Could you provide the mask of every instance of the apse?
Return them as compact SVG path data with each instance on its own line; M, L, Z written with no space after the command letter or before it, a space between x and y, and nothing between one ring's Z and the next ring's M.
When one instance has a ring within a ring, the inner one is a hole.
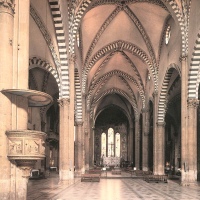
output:
M128 120L126 116L122 110L117 106L113 105L111 105L100 113L96 120L95 126L94 137L94 161L97 165L104 166L119 166L121 160L127 160L128 147L127 143L128 137L128 126L129 128Z

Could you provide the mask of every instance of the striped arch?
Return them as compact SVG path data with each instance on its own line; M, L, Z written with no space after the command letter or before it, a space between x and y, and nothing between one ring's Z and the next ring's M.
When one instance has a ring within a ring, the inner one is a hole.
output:
M187 39L185 39L186 34L187 36L186 30L184 25L184 21L182 17L182 14L175 0L166 0L169 1L165 3L157 1L152 1L146 0L146 2L147 2L159 5L160 6L166 10L167 10L165 4L169 4L172 9L173 10L178 21L181 29L182 39L182 54L184 55L185 52L187 52ZM70 41L70 45L72 53L74 53L74 47L76 35L79 25L80 27L81 20L92 1L93 0L83 0L81 4L79 0L80 7L78 4L77 6L79 7L74 18L74 21L70 23L74 24L73 25L73 29L72 31L73 35L71 40ZM100 4L106 3L110 3L107 1L98 1L96 5L96 6ZM134 2L141 2L141 0L137 0ZM112 1L111 2L112 4ZM94 5L95 7L95 4Z
M74 46L75 44L75 40L78 28L80 24L82 18L85 13L85 12L89 5L92 1L93 0L83 0L80 6L79 7L78 11L77 11L73 21L71 22L70 23L71 28L72 26L71 30L72 29L71 31L73 35L69 37L71 38L69 42L70 49L70 53L74 54L75 52Z
M82 122L82 99L81 88L79 74L77 69L75 69L75 93L76 97L75 110L75 121L78 122Z
M103 33L112 21L118 14L121 10L122 9L118 6L108 17L98 31L93 40L90 46L88 52L87 50L87 54L85 58L85 65L87 65L87 63L91 55L93 50L98 42Z
M29 69L33 69L34 67L38 67L47 71L51 74L52 74L56 81L58 85L59 93L60 94L61 87L60 80L59 76L57 72L50 64L43 60L39 58L35 57L34 57L30 59L29 60Z
M104 84L108 79L114 75L117 75L125 78L126 79L127 79L133 82L136 86L142 99L143 104L145 103L145 99L144 90L139 86L137 82L133 77L126 73L119 70L115 70L111 71L105 74L98 79L93 85L90 91L88 92L87 103L88 107L90 105L90 101L92 93L96 87L97 88L100 84L100 87L102 83Z
M158 108L158 116L157 120L158 124L160 122L164 122L166 110L168 101L167 96L169 83L174 69L175 69L178 67L174 68L175 64L172 64L166 73L163 81L161 90L159 99Z
M131 114L128 114L123 108L122 109L119 105L113 104L116 108L117 106L117 110L118 109L124 113L124 114L127 118L129 122L130 125L132 123L132 119L130 115ZM100 113L104 111L106 109L110 107L111 106L106 106L104 107L96 113L94 115L94 122L95 122Z
M190 63L190 67L188 81L188 97L189 99L193 98L198 99L198 91L200 79L200 70L199 72L200 64L200 58L199 54L200 50L200 29L199 31L196 42L195 43L194 50L192 56L191 62Z
M78 1L77 2L79 3L75 4L78 8L79 7L74 18L74 21L70 23L74 24L73 25L73 35L71 40L70 41L71 50L74 54L74 47L76 35L78 28L80 25L82 17L85 15L86 11L91 3L93 3L92 0L83 0L81 4L80 1L82 0ZM103 0L104 1L100 1L94 2L93 6L91 8L95 7L96 6L101 5L105 3L115 4L117 3L113 1ZM156 1L143 0L143 3L144 2L146 1L147 2L155 4L161 7L166 10L168 9L166 7L162 2ZM142 0L134 0L135 3L140 2L142 1Z
M189 23L189 19L184 19L179 7L178 6L175 0L168 0L169 2L169 4L174 12L177 18L178 22L180 26L182 39L182 56L187 55L188 49L188 28L184 22L185 21L187 20L187 23ZM189 4L189 8L190 10L191 1L192 0L190 0Z
M112 58L115 53L117 53L117 51L114 51L110 53L103 61L98 68L93 77L89 86L88 92L89 91L90 91L92 87L92 86L95 82L97 77L102 69L106 66L107 62ZM119 53L123 54L122 55L127 61L133 69L137 78L138 78L138 82L139 84L137 85L141 85L141 89L144 90L144 85L142 81L141 77L135 65L134 64L126 54L123 51Z
M134 93L132 89L126 80L123 76L119 76L120 80L125 84L128 90L129 96L131 96L131 99L133 99L133 102L136 102L136 98ZM100 85L98 89L95 93L94 98L93 96L93 100L94 102L97 98L101 89L106 83L107 80L106 80L104 81L103 81ZM144 98L143 100L142 98L143 106L145 103ZM90 98L88 104L89 104L88 107L90 104Z
M149 52L150 56L154 66L155 66L155 70L157 74L157 65L155 53L149 37L140 21L128 6L125 6L124 10L129 17L135 25L142 36L143 39Z
M60 9L59 1L57 0L49 0L50 9L51 9L52 16L54 23L56 35L58 46L59 55L60 59L61 80L62 85L61 88L61 92L62 92L60 97L63 98L69 98L70 84L69 75L69 71L68 60L66 43L65 38L65 33L64 31L62 17Z
M117 88L113 88L111 89L110 89L102 93L99 98L95 99L94 100L92 103L90 110L90 117L93 118L93 110L95 109L93 109L96 103L106 96L110 94L116 94L116 93L124 97L131 104L135 113L135 117L138 118L139 114L138 116L138 109L137 102L130 99L134 99L132 98L125 92Z
M157 74L156 74L152 64L145 52L135 45L134 45L131 43L120 40L111 43L101 49L93 56L88 64L83 70L82 75L83 73L82 81L82 85L83 93L85 93L86 83L87 76L90 70L97 61L107 54L114 51L123 51L125 50L137 56L143 61L147 63L147 64L150 68L152 72L154 79L155 88L157 89Z

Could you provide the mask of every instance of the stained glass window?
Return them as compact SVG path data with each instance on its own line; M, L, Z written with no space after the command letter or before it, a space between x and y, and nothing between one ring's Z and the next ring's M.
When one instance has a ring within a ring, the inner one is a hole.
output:
M108 134L104 133L101 134L101 157L120 157L120 148L121 148L120 144L121 142L120 133L118 133L114 134L114 130L113 128L109 128L108 130Z
M120 134L118 133L116 133L115 138L115 157L120 157Z
M101 157L106 157L106 134L104 133L102 133L101 138Z
M114 130L111 128L109 128L108 131L108 157L114 157Z

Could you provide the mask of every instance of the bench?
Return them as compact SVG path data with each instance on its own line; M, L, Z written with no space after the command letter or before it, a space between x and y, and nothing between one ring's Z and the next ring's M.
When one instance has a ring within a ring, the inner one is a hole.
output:
M168 177L167 175L146 175L144 178L145 181L149 183L150 182L156 182L157 183L162 182L167 183Z
M99 174L101 177L101 169L90 169L86 172L89 174Z
M142 170L135 170L135 175L138 176L143 176L144 175L144 171Z
M81 182L86 181L95 182L99 182L100 180L100 174L97 174L85 173L86 174L82 174L81 177Z
M101 173L101 169L90 169L86 171L86 173L81 175L81 182L86 181L92 181L90 182L94 181L98 182L100 181Z

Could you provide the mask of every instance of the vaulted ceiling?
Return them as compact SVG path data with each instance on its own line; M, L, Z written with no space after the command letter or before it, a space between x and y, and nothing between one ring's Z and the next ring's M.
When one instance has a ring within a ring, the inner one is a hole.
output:
M149 87L156 87L157 83L157 75L161 51L161 47L164 42L164 37L167 27L167 23L170 18L169 11L161 1L149 0L143 0L117 1L118 3L111 1L102 1L92 1L91 5L86 13L83 17L79 33L80 45L83 67L82 84L83 90L87 95L87 99L88 107L93 110L95 115L106 106L114 104L122 108L131 115L131 106L134 110L136 115L139 109L145 107L145 97Z

